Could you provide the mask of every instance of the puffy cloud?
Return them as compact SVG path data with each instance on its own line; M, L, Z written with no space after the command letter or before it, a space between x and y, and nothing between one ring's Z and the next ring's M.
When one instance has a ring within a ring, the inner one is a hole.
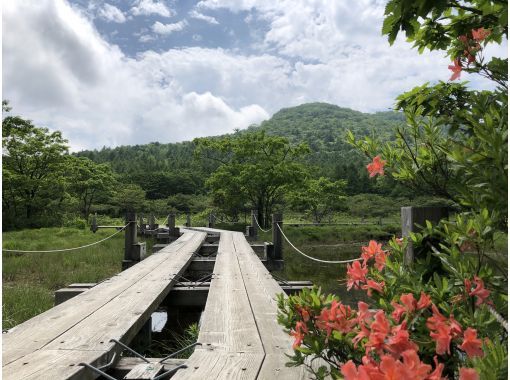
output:
M37 2L11 2L4 7L4 40L3 93L5 98L10 100L15 113L34 120L36 124L62 130L74 150L126 144L138 144L153 141L168 142L185 140L200 136L226 133L261 121L269 116L264 108L248 101L237 107L232 105L222 94L207 90L207 84L198 89L186 82L188 78L180 76L185 74L186 70L197 71L177 64L178 72L172 72L172 63L166 61L180 54L186 55L185 50L161 55L150 51L137 58L128 58L115 46L105 42L93 27L89 20L61 0L48 0ZM204 63L199 49L190 55L189 64L201 67ZM18 23L21 16L26 22Z
M193 10L189 12L189 16L192 18L202 20L207 22L210 24L219 24L219 22L214 17L205 15L195 10Z
M339 2L303 1L303 7L295 5L304 15L288 7L280 7L280 1L231 1L229 9L236 12L256 9L256 20L265 19L269 26L263 37L262 52L249 54L225 49L192 47L157 52L151 51L141 52L133 57L127 56L116 46L105 41L94 27L89 18L63 0L5 2L3 9L4 34L3 39L3 97L10 100L15 113L33 119L36 124L62 130L74 149L145 143L152 141L168 142L185 140L200 136L221 134L262 121L281 108L313 101L324 101L363 111L377 111L390 107L398 94L426 81L447 80L451 73L447 70L448 60L436 53L419 55L401 40L391 48L379 34L382 16L380 4L363 0L343 6ZM176 24L161 24L161 30L174 30ZM199 9L212 8L211 1L204 1ZM214 6L226 6L225 0L215 0ZM163 3L138 1L136 6ZM495 54L501 55L501 48L491 47ZM146 30L137 37L146 40ZM477 80L474 85L485 86L483 82ZM463 73L463 80L472 77Z
M159 15L163 17L169 17L173 16L177 13L170 8L169 9L165 3L155 0L138 0L135 4L131 9L132 14L136 16L143 15L150 15L155 14Z
M186 20L182 20L176 23L164 24L158 21L155 22L152 27L153 32L163 35L168 35L174 32L178 31L182 31L187 25L187 21Z
M127 20L123 12L118 8L110 4L106 3L99 9L98 16L107 21L112 22L119 23L123 23Z

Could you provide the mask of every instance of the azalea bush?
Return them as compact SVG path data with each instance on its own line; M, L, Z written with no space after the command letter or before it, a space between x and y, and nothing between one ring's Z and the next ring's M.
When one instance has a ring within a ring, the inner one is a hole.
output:
M368 137L358 141L348 133L348 141L371 159L367 167L369 177L389 175L419 194L435 195L448 199L459 211L454 220L444 220L436 226L428 222L420 231L405 239L394 238L385 245L374 241L362 249L361 256L347 267L347 289L365 289L370 300L353 305L344 304L337 296L323 294L318 287L287 298L279 297L279 322L294 339L292 356L289 365L307 365L318 379L329 377L350 379L507 379L507 258L505 253L494 253L494 235L507 229L507 140L508 132L507 59L495 57L486 58L485 50L488 43L501 43L508 33L507 2L486 0L456 1L392 0L386 5L383 31L392 43L402 30L418 50L444 50L452 58L450 81L433 85L425 84L399 96L395 107L406 115L406 125L398 130L394 141L384 143ZM491 81L493 90L477 91L468 89L466 83L455 83L464 73L477 74ZM410 265L404 265L405 249L412 244L416 260Z

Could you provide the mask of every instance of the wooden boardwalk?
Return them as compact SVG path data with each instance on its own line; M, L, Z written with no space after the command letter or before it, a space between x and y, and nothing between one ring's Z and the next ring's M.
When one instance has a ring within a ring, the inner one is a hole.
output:
M3 378L15 380L28 379L92 379L98 376L78 363L85 362L97 367L106 364L120 348L109 341L113 338L128 343L148 320L151 314L168 294L178 278L187 268L209 232L219 234L220 239L205 309L202 315L198 342L202 343L185 363L187 368L179 370L171 379L309 379L305 368L289 368L284 366L288 360L285 354L290 354L292 341L277 323L276 295L283 292L241 233L203 228L184 231L180 238L160 251L114 277L26 322L3 334Z

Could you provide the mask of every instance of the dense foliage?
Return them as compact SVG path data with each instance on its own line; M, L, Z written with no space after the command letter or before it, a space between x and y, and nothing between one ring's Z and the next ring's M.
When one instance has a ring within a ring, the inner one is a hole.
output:
M285 138L276 136L269 136L263 131L253 133L243 134L234 138L228 137L217 139L204 138L195 140L197 147L196 154L207 162L212 160L218 163L218 167L207 180L207 185L211 190L214 203L223 210L228 210L231 214L236 215L247 208L259 211L258 220L264 226L268 224L275 206L282 201L285 193L296 188L302 184L308 175L307 168L297 160L308 152L308 148L305 144L293 145Z
M422 189L447 199L462 208L454 221L443 220L438 227L428 223L420 233L411 234L409 239L393 239L385 249L375 241L364 247L360 258L347 267L347 288L365 289L371 300L370 305L359 301L357 309L341 303L337 297L324 295L317 289L279 300L279 321L295 339L292 365L311 363L309 358L322 360L323 365L314 373L318 379L327 375L348 380L404 378L409 379L507 379L507 272L500 267L506 266L507 258L495 257L490 252L496 230L507 227L507 59L496 57L487 62L483 54L487 42L500 42L507 34L507 3L498 1L421 1L390 0L387 5L383 31L392 43L401 29L422 53L424 48L446 50L454 62L449 68L452 72L451 81L458 79L464 71L479 74L494 82L494 91L470 91L465 84L442 83L418 87L400 96L396 107L406 115L406 125L399 128L395 140L382 141L372 137L358 138L352 133L348 135L349 142L372 160L366 167L371 177L388 175L413 189ZM413 245L415 261L404 266L406 245Z

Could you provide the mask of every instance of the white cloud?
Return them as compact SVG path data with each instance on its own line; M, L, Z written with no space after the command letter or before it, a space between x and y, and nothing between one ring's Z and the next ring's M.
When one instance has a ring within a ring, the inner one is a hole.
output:
M37 2L22 1L5 3L3 7L3 96L11 101L14 112L51 128L62 130L74 149L146 143L152 141L168 142L185 140L200 136L221 134L259 122L281 108L313 101L324 101L363 111L377 111L390 107L398 94L424 82L449 79L448 60L436 53L420 55L400 40L391 48L382 37L378 37L381 18L379 5L360 0L343 7L336 2L308 2L300 8L303 16L272 1L253 3L232 0L232 10L247 10L257 5L257 19L263 18L269 22L270 27L263 39L264 52L250 55L227 50L192 47L158 52L146 51L131 58L101 37L89 19L62 0L41 0ZM174 24L161 24L163 30L176 31ZM138 38L146 40L149 31L143 29ZM463 79L471 79L470 75L463 75ZM494 50L501 55L501 48Z
M173 16L177 13L169 8L165 3L155 0L137 0L136 4L131 9L132 14L136 16L143 15L150 15L155 14L159 15L163 17L169 17Z
M126 18L123 12L118 8L110 4L106 3L100 9L98 13L98 16L109 22L122 23L126 22Z
M210 24L219 24L219 22L214 17L205 15L201 13L196 11L197 10L193 10L189 12L189 16L192 18L201 20L205 21Z
M164 24L158 21L157 21L152 25L152 29L155 33L163 35L168 35L174 32L178 31L182 31L187 25L187 21L186 20L182 20L176 23Z

